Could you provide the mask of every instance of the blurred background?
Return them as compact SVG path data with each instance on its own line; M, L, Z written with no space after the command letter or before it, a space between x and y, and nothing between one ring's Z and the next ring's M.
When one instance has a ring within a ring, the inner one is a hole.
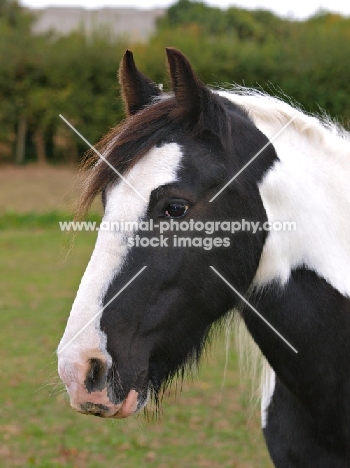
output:
M187 56L201 79L209 85L230 88L233 83L260 88L283 99L288 96L309 112L327 113L347 129L350 121L350 4L331 2L319 10L312 2L296 5L271 0L270 10L259 8L251 1L237 3L219 0L206 3L187 0L154 2L103 2L103 6L86 1L74 6L59 1L51 6L37 0L27 0L23 5L11 0L0 0L0 362L0 466L41 467L185 467L221 467L258 468L271 467L261 434L258 407L250 409L249 384L240 378L233 342L227 355L223 338L213 345L197 376L165 396L162 420L154 420L149 410L147 423L143 417L124 422L106 421L76 414L70 409L57 375L55 352L80 280L93 248L95 233L81 232L73 237L59 230L58 221L72 219L73 202L78 197L77 167L87 147L57 115L62 114L93 144L110 128L124 118L117 79L118 64L126 48L133 50L139 69L169 90L164 51L165 46L177 47ZM101 214L100 201L95 202L90 216L97 221Z

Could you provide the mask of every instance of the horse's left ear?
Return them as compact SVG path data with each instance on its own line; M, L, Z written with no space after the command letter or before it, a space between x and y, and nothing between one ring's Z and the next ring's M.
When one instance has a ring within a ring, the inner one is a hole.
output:
M202 83L195 73L186 57L179 51L173 48L166 48L170 77L172 82L172 86L176 100L180 106L188 112L193 119L199 119L204 109L203 108L210 99L212 95L211 91Z
M152 102L153 99L161 94L159 87L137 69L134 61L132 51L127 50L124 55L119 68L119 81L121 88L122 95L125 106L126 112L128 116L134 114Z

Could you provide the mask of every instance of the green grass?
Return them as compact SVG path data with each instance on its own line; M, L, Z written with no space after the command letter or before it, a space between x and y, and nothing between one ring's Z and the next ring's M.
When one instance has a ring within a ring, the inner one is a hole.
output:
M225 362L223 343L214 346L208 360L203 364L198 377L186 383L181 394L176 395L173 390L164 400L162 420L147 422L141 416L122 421L104 420L75 413L70 407L57 376L55 350L64 330L67 317L81 277L92 250L95 237L95 233L78 233L72 248L69 235L59 232L53 214L51 221L41 217L27 219L31 229L14 216L0 233L0 268L2 279L0 286L0 381L0 467L9 467L133 468L212 467L266 468L271 466L259 427L259 416L257 411L250 418L247 400L247 389L240 383L235 353L230 355L225 385L221 388Z
M9 229L23 229L27 230L35 228L46 228L59 227L59 222L69 221L73 221L73 214L70 214L54 210L42 213L34 212L20 213L9 211L0 215L0 230ZM89 214L84 221L88 221L101 222L101 216L97 214Z

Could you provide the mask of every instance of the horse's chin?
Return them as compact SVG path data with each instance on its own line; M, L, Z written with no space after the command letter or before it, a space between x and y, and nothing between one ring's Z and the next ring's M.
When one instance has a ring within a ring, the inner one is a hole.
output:
M148 394L145 398L143 395L132 389L127 396L121 405L120 409L113 415L111 417L115 419L121 419L126 418L135 414L139 412L143 408L145 407L148 401Z

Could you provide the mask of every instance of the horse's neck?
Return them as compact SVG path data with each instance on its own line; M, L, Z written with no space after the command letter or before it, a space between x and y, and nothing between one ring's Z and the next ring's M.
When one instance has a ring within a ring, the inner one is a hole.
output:
M348 345L350 329L350 142L324 127L317 121L282 103L277 112L268 101L264 109L262 98L256 102L248 96L239 96L234 101L246 108L260 130L272 141L279 159L266 174L258 187L269 221L295 221L296 231L272 231L268 233L255 280L255 286L269 283L269 287L253 288L250 301L269 323L299 352L295 355L277 335L262 323L261 319L247 307L242 312L247 328L278 377L276 381L272 372L263 393L262 412L266 434L272 434L280 454L280 441L293 441L284 450L305 450L305 467L315 461L314 453L325 453L322 447L332 439L334 453L342 453L343 447L349 447L350 409L347 403L350 385L350 353ZM297 118L274 140L274 136L296 114ZM281 388L291 395L291 400L282 397L278 400ZM267 412L272 396L274 401L267 421ZM329 457L329 466L341 465ZM317 438L313 429L317 427Z
M341 293L350 297L350 141L337 135L335 130L327 129L315 118L306 115L284 103L266 100L264 113L264 101L263 97L238 96L238 101L247 108L257 127L273 141L279 160L268 172L260 185L260 191L269 222L295 221L296 231L271 231L268 236L255 280L257 284L264 284L274 279L286 284L293 269L303 266L315 271ZM276 133L296 115L295 120L274 140Z

